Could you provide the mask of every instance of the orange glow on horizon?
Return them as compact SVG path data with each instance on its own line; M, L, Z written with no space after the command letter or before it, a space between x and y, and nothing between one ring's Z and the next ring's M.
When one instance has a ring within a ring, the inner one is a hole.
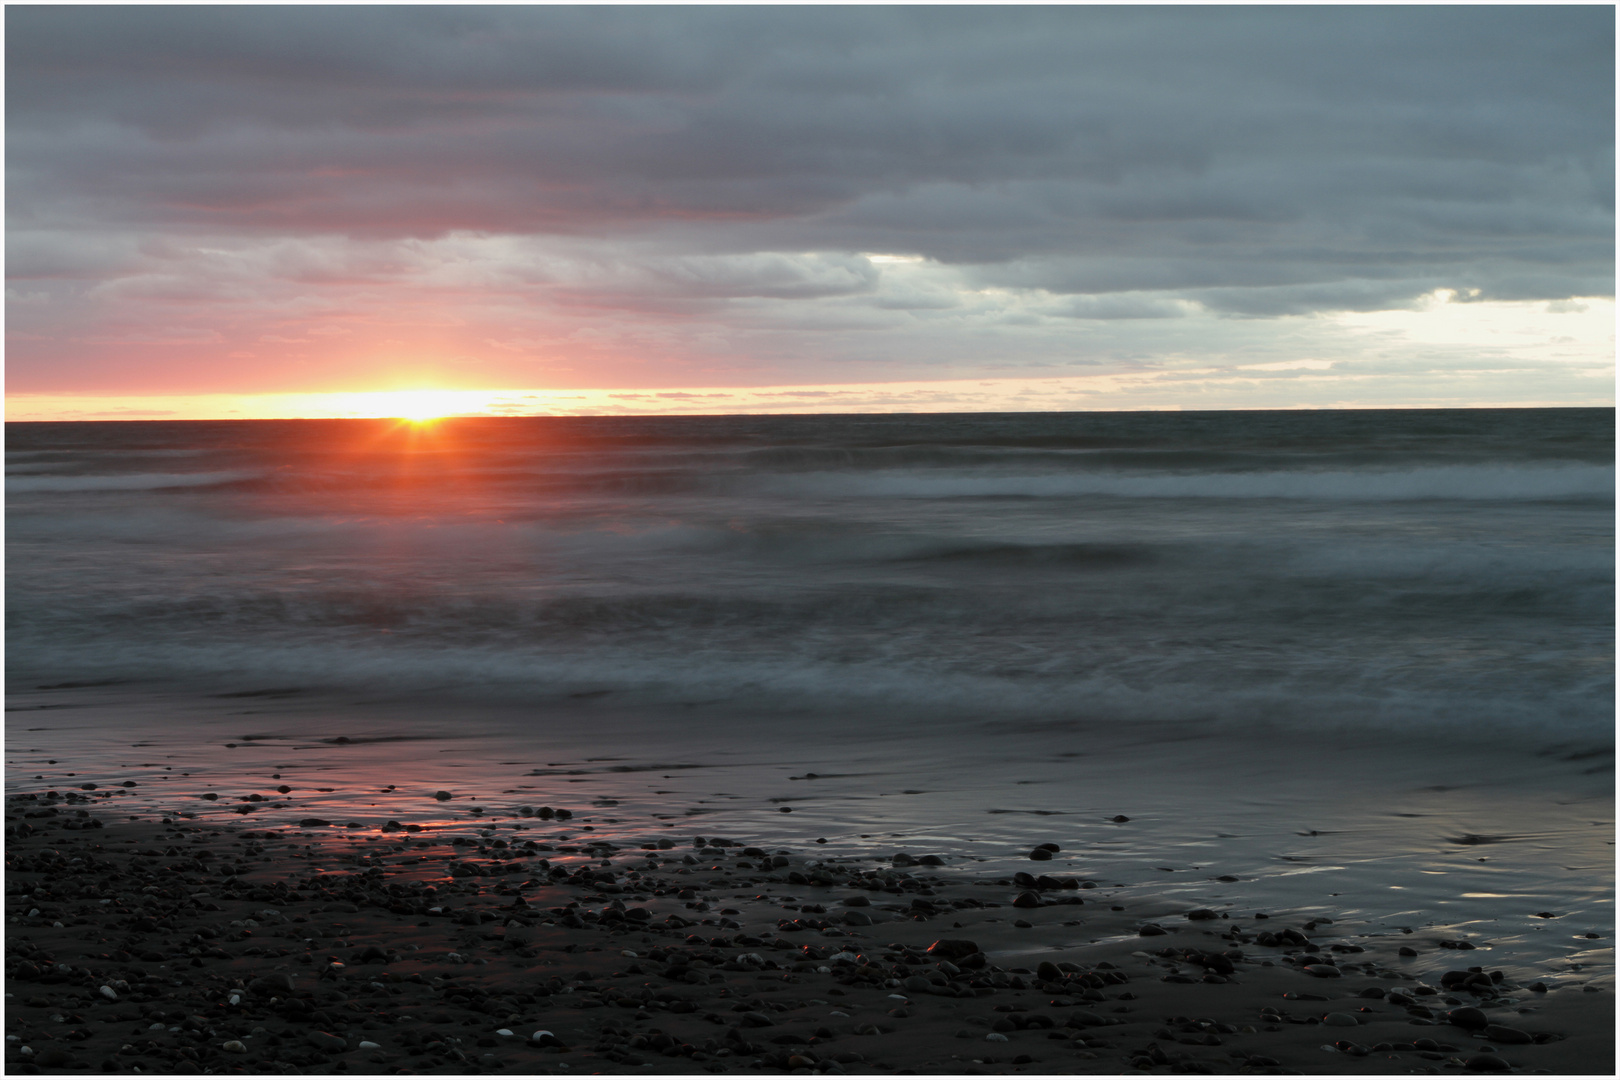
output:
M377 411L377 415L405 420L415 424L424 424L454 413L458 411L458 402L453 395L442 390L420 389L363 395L370 400L361 408Z

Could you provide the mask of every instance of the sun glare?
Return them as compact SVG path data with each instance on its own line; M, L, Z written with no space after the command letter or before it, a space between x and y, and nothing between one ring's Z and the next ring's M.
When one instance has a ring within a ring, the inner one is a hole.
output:
M456 411L456 403L440 390L415 390L394 392L378 395L379 414L396 417L416 423L422 423L440 418Z

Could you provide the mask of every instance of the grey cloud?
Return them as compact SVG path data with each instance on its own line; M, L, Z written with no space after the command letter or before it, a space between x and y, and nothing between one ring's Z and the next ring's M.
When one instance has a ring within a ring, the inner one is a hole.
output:
M1247 317L1406 304L1433 288L1479 289L1481 298L1557 299L1613 290L1613 10L1603 7L911 7L37 6L7 8L9 218L29 231L11 268L20 277L111 273L83 241L97 232L376 243L468 233L598 241L608 262L631 260L624 242L659 242L668 256L616 281L573 285L581 302L617 304L641 295L676 304L754 297L806 303L879 291L858 251L911 252L957 266L980 285L1074 294L1073 317L1084 311L1172 310L1179 299ZM359 269L342 255L288 255L264 272L313 283L390 275L387 263ZM924 311L944 301L895 293L872 304ZM1097 300L1120 293L1156 293L1152 301ZM819 252L814 268L779 253Z
M1064 318L1105 320L1182 318L1189 314L1188 303L1166 298L1123 295L1079 296L1046 313Z

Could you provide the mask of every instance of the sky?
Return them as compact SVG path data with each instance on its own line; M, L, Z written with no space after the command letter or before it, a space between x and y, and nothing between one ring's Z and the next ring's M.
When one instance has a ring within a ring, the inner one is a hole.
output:
M6 7L7 414L10 419L560 412L898 411L1608 405L1614 402L1614 12L1611 6L1225 7L13 6Z

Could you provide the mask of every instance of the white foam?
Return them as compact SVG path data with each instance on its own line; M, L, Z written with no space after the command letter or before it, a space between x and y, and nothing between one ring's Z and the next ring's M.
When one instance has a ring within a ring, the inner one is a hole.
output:
M1614 467L1572 462L1534 466L1433 466L1385 470L1357 470L1151 473L1103 472L1002 473L989 471L921 470L885 470L863 473L814 473L772 478L759 483L769 491L780 494L901 498L987 497L1000 496L1049 497L1111 496L1132 498L1364 500L1373 501L1436 500L1512 500L1613 499L1616 479Z
M212 486L256 478L260 474L246 472L108 474L70 476L27 476L6 478L6 490L9 495L41 492L61 492L147 490Z

